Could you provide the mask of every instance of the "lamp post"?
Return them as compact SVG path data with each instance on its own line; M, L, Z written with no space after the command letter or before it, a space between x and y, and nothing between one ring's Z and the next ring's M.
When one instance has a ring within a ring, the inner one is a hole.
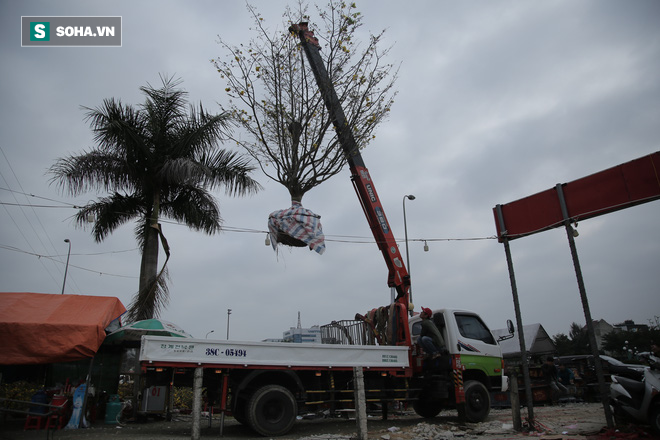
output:
M406 263L409 277L411 272L409 258L408 238L407 229L405 203L406 199L415 200L415 195L404 195L403 200L403 207L404 229L405 236L406 258ZM410 282L409 293L409 302L413 303L412 302L412 286Z
M227 309L227 335L226 339L228 340L229 338L229 329L230 317L232 310L233 309Z
M209 331L206 335L205 338L206 339L207 339L209 335L210 334L214 332L214 330Z
M65 239L64 242L69 244L68 245L68 249L67 262L66 262L64 278L63 283L62 290L61 294L64 294L65 287L68 269L69 261L71 250L71 242L69 239Z

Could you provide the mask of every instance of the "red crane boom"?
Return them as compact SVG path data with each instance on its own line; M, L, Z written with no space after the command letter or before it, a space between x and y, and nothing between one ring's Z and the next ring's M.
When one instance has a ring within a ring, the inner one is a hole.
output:
M363 160L351 129L348 124L340 102L319 52L320 46L312 31L308 30L308 24L304 22L290 27L290 31L296 34L300 39L302 47L308 59L322 97L332 119L341 146L343 150L350 168L352 182L374 237L388 268L388 286L396 289L395 308L396 319L390 321L395 325L394 340L397 345L410 345L410 336L408 328L408 312L410 297L410 277L387 219L373 182Z

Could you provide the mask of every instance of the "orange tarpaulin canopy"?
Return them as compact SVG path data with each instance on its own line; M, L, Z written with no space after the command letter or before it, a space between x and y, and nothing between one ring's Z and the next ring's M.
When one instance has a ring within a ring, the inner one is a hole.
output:
M114 320L120 317L126 310L124 306L117 298L96 296L29 293L0 292L0 364L12 365L38 364L73 361L93 357L102 343L106 335L105 328Z

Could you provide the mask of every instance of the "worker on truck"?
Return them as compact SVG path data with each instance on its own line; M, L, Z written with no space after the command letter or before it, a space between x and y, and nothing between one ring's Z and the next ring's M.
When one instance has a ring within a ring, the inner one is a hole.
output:
M431 318L433 314L432 310L428 308L422 307L422 312L420 313L421 323L421 330L419 338L419 342L428 356L434 359L442 355L442 352L446 350L444 339L439 330Z

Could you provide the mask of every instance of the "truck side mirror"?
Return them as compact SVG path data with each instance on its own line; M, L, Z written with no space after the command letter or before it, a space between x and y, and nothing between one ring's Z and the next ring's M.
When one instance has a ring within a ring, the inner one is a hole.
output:
M514 337L515 329L513 322L509 319L508 321L507 319L507 327L509 334L509 335L500 336L497 341L499 342L510 339Z

